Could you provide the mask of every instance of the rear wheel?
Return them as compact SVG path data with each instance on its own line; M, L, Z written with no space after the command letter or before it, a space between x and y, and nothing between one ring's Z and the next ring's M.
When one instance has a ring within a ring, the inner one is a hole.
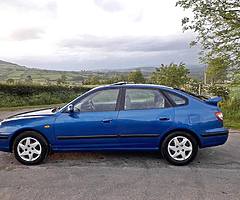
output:
M198 151L198 144L196 140L191 134L184 132L174 132L166 137L162 144L161 151L165 159L170 163L174 165L185 165L192 161L196 156Z
M30 131L26 131L17 136L14 141L13 146L14 154L16 159L21 163L27 165L33 165L40 164L47 156L49 151L48 144L44 137L39 134L35 132Z

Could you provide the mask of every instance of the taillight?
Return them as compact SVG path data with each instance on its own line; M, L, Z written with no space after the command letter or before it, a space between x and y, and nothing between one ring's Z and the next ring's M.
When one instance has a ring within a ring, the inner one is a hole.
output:
M223 113L221 112L216 112L215 115L216 116L218 120L223 121Z

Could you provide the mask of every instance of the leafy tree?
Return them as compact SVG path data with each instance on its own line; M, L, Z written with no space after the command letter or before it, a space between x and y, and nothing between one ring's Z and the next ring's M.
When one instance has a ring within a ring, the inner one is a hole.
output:
M176 5L181 7L185 9L189 9L193 11L193 18L186 17L182 19L183 30L191 29L198 34L195 41L190 44L194 45L200 43L203 48L202 57L204 61L218 57L220 57L229 61L229 66L234 67L238 69L240 68L240 7L240 1L238 0L178 0Z
M32 84L33 81L31 75L27 75L26 79L25 77L25 82L29 84Z
M188 83L184 89L188 91L196 94L200 94L201 92L202 86L202 82L196 79L190 78L190 81L189 79Z
M51 85L51 82L49 78L47 77L45 80L46 85Z
M14 84L15 80L11 78L7 80L6 83L9 84Z
M65 84L66 84L67 80L67 76L64 74L62 74L60 78L57 79L57 83L58 85Z
M214 58L216 59L211 59L208 63L206 74L207 74L207 81L211 83L220 83L227 79L227 69L228 67L226 62L221 58Z
M99 82L99 77L94 75L92 76L91 76L85 80L84 79L84 84L89 85L97 85L101 82Z
M140 70L135 70L137 71L133 71L128 74L128 80L129 82L138 83L144 83L145 81L144 77Z
M170 65L164 65L162 64L160 68L157 68L155 72L152 73L151 78L151 82L156 84L160 84L173 87L181 87L185 85L189 80L189 69L186 68L185 64L181 63L179 65L171 63Z
M233 84L240 85L240 71L238 74L237 72L234 76L233 80Z
M220 96L226 100L229 98L229 92L230 92L228 88L224 86L218 85L213 85L208 88L208 93L209 93L215 96Z

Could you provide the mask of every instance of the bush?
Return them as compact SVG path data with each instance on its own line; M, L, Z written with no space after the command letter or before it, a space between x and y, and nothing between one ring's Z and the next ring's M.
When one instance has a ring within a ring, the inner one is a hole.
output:
M21 106L38 105L59 104L64 103L70 101L83 93L87 91L92 88L67 86L49 85L50 86L42 85L24 84L16 85L0 84L0 107L8 107Z
M227 127L231 128L240 129L239 118L240 120L240 111L239 113L240 107L240 92L239 94L240 87L236 87L238 88L231 88L231 92L228 99L222 103L221 108L224 114L225 124Z
M211 85L213 86L209 86L208 89L208 93L212 94L214 96L219 96L225 99L226 100L228 99L230 91L229 90L227 87L219 85Z

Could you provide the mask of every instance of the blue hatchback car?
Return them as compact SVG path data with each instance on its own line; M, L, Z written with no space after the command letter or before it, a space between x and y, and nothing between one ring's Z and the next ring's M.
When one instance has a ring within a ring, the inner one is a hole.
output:
M203 148L220 145L225 143L228 137L228 130L223 127L223 115L217 105L222 98L218 97L207 99L202 99L194 95L181 90L159 85L118 83L111 85L98 87L93 89L82 95L63 107L56 109L47 109L23 113L7 118L0 123L0 150L14 153L17 160L23 164L30 165L41 163L48 155L51 152L82 151L160 151L165 159L169 162L175 165L184 165L192 161L197 154L199 148Z

